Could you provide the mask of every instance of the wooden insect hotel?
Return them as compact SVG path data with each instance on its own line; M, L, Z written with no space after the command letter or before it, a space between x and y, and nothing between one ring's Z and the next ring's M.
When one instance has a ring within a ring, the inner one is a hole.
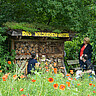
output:
M56 63L58 68L61 66L64 66L64 42L70 40L73 36L73 34L69 32L64 32L58 33L50 31L49 32L47 31L40 31L32 32L23 30L11 29L7 32L11 40L11 49L14 49L16 54L15 59L15 63L19 65L19 66L23 64L25 65L22 67L26 69L26 64L28 64L29 57L30 59L31 57L31 53L36 53L36 56L39 62L48 62L50 64L54 64L54 62ZM26 71L25 69L24 71Z

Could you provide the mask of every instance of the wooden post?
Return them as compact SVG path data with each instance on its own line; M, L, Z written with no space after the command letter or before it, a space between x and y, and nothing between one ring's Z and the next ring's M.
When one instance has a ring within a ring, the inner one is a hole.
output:
M62 61L63 67L65 67L64 69L65 77L67 73L66 68L64 62L64 42L63 44L63 57Z

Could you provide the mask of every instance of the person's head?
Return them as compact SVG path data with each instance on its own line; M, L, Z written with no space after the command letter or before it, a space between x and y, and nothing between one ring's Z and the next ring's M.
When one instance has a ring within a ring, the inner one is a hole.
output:
M33 60L36 56L36 55L37 54L33 53L31 55Z
M90 42L90 38L86 37L85 36L83 44L84 43L85 44L89 44Z
M88 60L88 55L87 54L83 54L82 58L83 62L84 60Z

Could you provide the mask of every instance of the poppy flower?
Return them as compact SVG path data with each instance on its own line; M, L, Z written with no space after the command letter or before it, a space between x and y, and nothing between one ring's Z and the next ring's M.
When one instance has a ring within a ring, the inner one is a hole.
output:
M17 76L18 75L13 75L14 80Z
M6 79L3 79L3 81L6 81Z
M23 94L22 94L21 96L27 96Z
M94 90L93 93L96 93Z
M22 75L21 74L20 78L24 78L26 76Z
M90 83L88 84L91 86L94 84Z
M57 74L57 68L54 68L54 73Z
M68 77L68 80L73 80L73 78Z
M45 66L46 69L49 69L47 68L49 67Z
M56 63L54 61L54 67L56 67Z
M0 67L1 69L1 65Z
M51 83L53 83L54 79L52 78L48 78L48 81Z
M58 84L55 84L53 85L54 89L58 89Z
M74 73L73 70L70 70L70 73L73 74Z
M70 72L72 74L75 72Z
M0 70L1 73L3 71L1 70Z
M77 81L76 77L75 80L76 81Z
M40 69L42 69L41 66Z
M92 85L95 87L95 84Z
M46 71L47 72L49 72L48 68Z
M23 87L22 89L21 87L20 91L24 91Z
M11 61L8 61L8 64L11 64Z
M70 82L66 82L66 85L67 83L69 88L70 86Z
M9 77L4 75L2 78L3 79L7 79Z
M59 88L61 90L65 90L65 85L63 84L61 84Z
M66 74L66 76L70 76L70 74Z
M30 81L35 82L37 81L33 79Z
M81 84L76 84L79 86Z
M70 84L70 82L66 82L66 84Z

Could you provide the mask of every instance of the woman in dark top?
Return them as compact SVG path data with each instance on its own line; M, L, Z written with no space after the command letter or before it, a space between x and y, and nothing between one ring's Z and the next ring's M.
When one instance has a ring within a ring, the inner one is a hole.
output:
M81 44L81 48L79 54L79 62L81 69L83 64L82 58L83 54L87 54L89 62L90 61L91 62L92 53L93 49L92 51L92 46L90 44L90 40L88 37L84 38L84 41L82 45Z

